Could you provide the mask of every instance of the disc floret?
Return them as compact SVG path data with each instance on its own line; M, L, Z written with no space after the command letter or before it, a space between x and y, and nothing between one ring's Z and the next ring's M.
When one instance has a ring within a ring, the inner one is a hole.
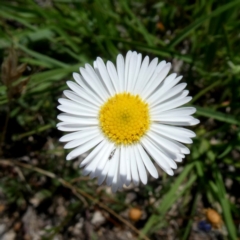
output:
M138 95L133 95L129 93L123 92L125 93L120 93L108 99L105 103L101 108L99 114L99 118L100 126L102 131L108 138L110 140L117 144L122 144L127 145L135 143L139 141L149 128L150 124L149 107L147 103L142 100Z

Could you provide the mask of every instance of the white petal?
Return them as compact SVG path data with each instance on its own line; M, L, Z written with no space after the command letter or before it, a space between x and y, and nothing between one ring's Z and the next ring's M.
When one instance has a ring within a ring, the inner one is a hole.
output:
M128 79L127 91L130 92L132 92L133 87L135 83L135 79L134 79L137 66L138 57L137 52L134 51L131 56L130 62L129 62Z
M106 181L107 185L111 185L115 176L116 173L118 173L119 164L120 152L120 148L116 148L116 150L111 160L110 161L110 167L108 172L107 179Z
M116 159L116 163L114 175L112 183L112 192L116 192L118 188L118 185L121 180L120 177L120 171L119 173L120 169L119 170L120 160L122 159L118 158Z
M119 79L120 92L123 92L124 91L125 81L125 75L124 77L125 72L125 68L124 59L122 55L120 53L117 57L117 71Z
M112 193L116 193L116 192L119 188L119 184L120 178L118 174L119 173L115 173L115 174L112 185L111 189Z
M88 84L92 90L89 90L92 92L93 90L94 95L96 95L103 101L105 101L109 96L109 95L103 86L102 87L101 81L94 70L93 69L89 64L86 64L86 69L80 67L80 71L83 77ZM89 91L88 92L89 94Z
M127 164L126 160L127 161L126 157L127 153L126 155L126 149L125 147L121 147L120 162L120 177L124 182L127 175Z
M128 51L126 56L125 63L125 82L124 91L128 91L129 79L129 71L130 61L132 54L132 52L130 51Z
M120 179L120 175L118 173L118 178L116 186L117 191L118 190L122 190L124 185L124 182ZM114 186L115 188L114 184L112 187L112 191L114 192Z
M98 172L96 170L98 165L102 160L103 159L107 159L109 155L108 152L108 148L109 146L107 141L106 141L102 148L94 158L86 165L84 171L85 169L85 173L89 174L90 172L90 177L93 178L97 176L98 174Z
M139 88L139 92L142 96L142 93L145 87L149 80L152 76L154 71L156 68L158 62L158 58L154 58L151 62L146 71L144 76L144 80Z
M131 174L131 162L132 160L130 154L129 148L127 148L126 151L126 160L127 170L127 174L125 184L128 186L131 182L132 179Z
M192 138L196 136L196 134L192 131L191 130L180 127L169 126L161 124L157 124L153 123L152 125L153 127L158 129L159 131L168 133L169 135L173 135L175 134L180 136L182 136L180 135L185 136L189 138Z
M99 163L97 167L97 169L99 172L103 172L102 171L104 168L107 161L109 161L109 158L111 153L114 149L114 144L111 142L108 143L107 153L108 157L107 158L103 158Z
M142 58L142 54L138 54L137 57L137 62L135 70L135 73L132 81L133 83L133 84L130 90L133 94L136 94L135 89L135 88L139 74L141 64Z
M157 178L158 178L158 173L156 168L147 154L143 148L139 143L137 146L137 150L138 150L142 158L144 164L148 171L151 175L152 177Z
M183 96L187 93L184 91L183 90L183 95L182 95L178 97L173 100L169 101L166 102L156 106L153 108L152 109L153 112L156 113L154 112L158 113L173 109L185 104L189 102L190 100L191 102L192 97L185 97Z
M112 190L114 192L116 192L118 190L122 190L123 188L124 183L120 178L119 173L118 175L118 179L116 184L116 188L114 184L113 183Z
M81 66L80 70L81 72L81 68L83 73L84 71L84 75L82 77L81 75L77 73L73 73L73 77L76 82L89 94L92 95L94 94L94 96L96 99L97 97L100 102L105 99L102 96L103 96L103 92L102 95L99 94L99 89L97 92L96 89L96 85L93 80L87 73L87 71L83 68Z
M133 147L134 152L137 165L139 176L143 184L146 184L147 182L147 173L144 165L143 162L142 158L136 146Z
M176 158L175 161L178 162L182 162L182 158Z
M148 99L148 97L152 94L167 75L171 67L171 64L169 63L167 63L160 72L157 77L158 78L156 78L150 82L148 84L143 90L142 95L144 99ZM161 96L159 93L158 96ZM164 81L165 82L167 79Z
M57 124L57 126L58 130L68 132L78 131L82 130L86 130L90 128L92 128L85 125L78 124L72 123L61 122Z
M147 134L147 136L148 136L160 145L170 151L176 153L180 153L181 151L179 147L170 140L165 139L167 138L162 137L158 134L157 134L151 130L149 130Z
M166 92L158 95L159 94L154 94L154 95L151 101L150 98L148 101L152 103L155 102L162 103L162 102L171 100L173 97L177 97L176 95L180 94L185 88L187 84L185 83L181 83L179 84ZM150 97L152 97L151 95Z
M146 72L148 68L149 62L149 58L147 55L144 59L140 68L140 70L135 86L134 93L138 93L140 92L139 89L141 89L143 84L144 84L145 79L144 77Z
M57 116L58 119L67 123L72 123L84 125L90 126L95 125L95 126L98 125L98 121L97 118L83 117L81 117L73 115L66 113L62 113Z
M106 152L105 150L103 157L102 155L100 159L99 157L98 163L96 165L95 171L93 177L97 177L97 176L101 175L101 173L105 166L107 161L109 161L109 159L110 155L114 148L114 144L110 142L107 143Z
M83 111L87 110L85 111L89 110L88 111L93 113L97 113L97 110L94 109L98 109L95 106L90 103L89 106L91 107L87 107L80 103L75 103L77 102L64 98L60 98L59 97L58 102L61 104L65 106L75 108Z
M130 147L130 151L131 163L131 173L134 184L137 186L139 185L139 176L137 167L136 158L135 154L134 153L133 147Z
M101 88L101 91L104 91L106 95L105 94L106 99L110 97L110 95L107 88L106 89L106 85L105 83L103 78L102 80L102 76L101 76L97 62L98 61L94 61L94 68L89 64L85 64L85 67L88 72L90 75L98 80L97 85L96 89L97 88Z
M174 109L160 113L159 114L155 112L156 113L152 112L154 113L151 112L151 118L153 122L154 120L152 119L155 119L159 117L159 116L162 117L172 117L174 118L176 116L187 116L192 114L196 112L196 109L193 107L182 107L184 108L180 108Z
M163 102L160 99L159 102L155 102L154 104L151 104L152 109L153 108L157 108L158 106L162 106L162 105L170 103L171 106L172 102L175 103L175 101L179 101L179 100L184 98L188 96L189 92L188 90L184 90L182 91L176 95L169 99Z
M67 134L60 138L59 141L61 142L65 142L73 140L80 138L82 138L86 137L89 133L93 133L97 132L98 133L100 132L98 127L96 126L92 126L94 127L91 127L87 129L82 131L78 131L73 133Z
M115 67L113 63L109 61L107 63L107 69L113 85L116 93L119 93L120 91L120 80L119 80L117 72Z
M180 153L176 153L165 148L160 144L159 145L159 140L157 143L154 138L148 137L146 137L149 142L155 147L157 151L159 156L161 156L161 161L165 160L170 167L170 168L177 169L177 166L174 160L175 160Z
M165 74L166 79L159 85L155 88L152 87L152 91L147 93L146 97L148 97L148 101L152 104L156 102L159 102L159 98L160 100L164 95L168 93L169 90L173 87L180 81L182 77L180 77L176 78L177 74L175 73L171 73L167 78ZM163 71L168 67L168 63L163 70ZM155 101L152 100L154 99Z
M160 140L159 142L158 133L157 136L154 140L154 138L150 138L152 142L158 150L159 150L170 159L171 159L170 161L171 163L173 159L175 162L178 158L182 158L185 156L182 153L182 148L174 142L174 140L167 138L169 137L164 137L165 140L170 140L180 151L181 152L176 152L172 151L172 149L170 150L163 146L162 142ZM177 167L176 164L172 163L171 166L172 168L176 168Z
M86 92L85 90L75 83L70 81L67 81L67 84L72 91L73 91L79 96L89 102L93 104L96 104L96 102L100 105L102 105L103 102L101 100L100 102L98 98L96 98L95 94L91 94L87 93Z
M80 167L83 167L84 166L93 160L95 156L99 154L99 153L103 148L106 144L107 141L104 139L103 141L94 148L82 162L81 161Z
M182 155L183 154L189 154L190 152L190 151L187 147L180 143L174 140L170 140L180 147Z
M90 109L97 110L98 112L100 105L100 104L96 102L93 103L88 101L83 98L79 97L77 94L72 91L68 90L66 90L63 92L66 97L77 103L79 103L84 106L88 107Z
M174 173L172 169L166 169L164 170L168 175L173 176L174 174Z
M196 119L195 119L191 121L190 126L196 125L200 123L200 120Z
M169 157L175 160L176 158L177 157L181 155L182 154L189 154L190 152L188 148L182 144L177 141L176 141L173 139L169 139L168 137L164 137L167 141L167 139L172 142L172 144L176 145L180 150L180 153L176 152L174 152L167 150L167 154L166 151L164 151L166 155L169 155ZM162 146L160 142L159 141L155 141L156 144L161 148L162 148ZM166 149L165 147L163 150ZM174 158L173 156L174 153Z
M104 181L105 180L109 170L110 166L110 161L107 161L105 166L101 174L98 179L98 185L101 185Z
M97 113L94 113L92 112L88 109L83 108L81 107L77 107L79 108L64 105L61 105L57 106L58 109L63 112L75 115L89 117L97 117Z
M85 68L88 73L97 85L97 88L100 88L102 92L103 92L109 96L109 94L103 79L102 78L101 74L100 73L99 66L97 62L97 61L98 60L94 61L94 68L89 64L85 64ZM101 58L99 58L100 60L101 62ZM105 65L104 62L103 64ZM106 98L106 95L105 96Z
M100 135L98 136L92 140L89 141L80 146L69 153L66 158L67 160L71 160L76 157L81 155L82 154L86 152L97 145L97 144L101 142L104 138L104 137Z
M167 64L165 60L164 60L160 62L157 66L152 76L149 81L149 83L150 83L152 84L154 80L158 77L159 77L159 74L166 65ZM159 82L159 79L158 80ZM159 83L160 85L160 82Z
M152 157L156 162L163 170L168 169L170 169L171 168L169 164L165 159L161 153L147 138L146 136L143 140L142 138L142 143L145 149ZM162 159L159 159L160 158Z
M88 141L89 141L94 138L98 136L100 134L102 134L98 131L93 131L95 132L87 132L89 133L85 136L84 137L82 136L77 139L71 141L67 143L64 147L64 149L69 149L77 147Z
M169 132L162 130L160 130L157 128L153 126L158 124L152 124L151 129L153 131L160 135L160 136L164 137L164 136L177 141L189 144L193 143L191 142L193 141L189 138L183 135L179 135L176 133L172 133L170 134Z
M109 76L105 65L102 59L98 57L96 61L97 63L98 69L100 73L105 85L107 89L109 94L112 96L116 95L115 94L115 91L114 91L112 83Z
M180 126L192 126L198 124L200 121L197 119L194 118L189 121L176 121L172 122L168 121L161 121L162 124L166 124Z
M177 114L174 118L171 116L162 116L160 115L156 118L154 118L154 121L165 122L171 123L172 122L191 122L194 118L191 116L177 116Z

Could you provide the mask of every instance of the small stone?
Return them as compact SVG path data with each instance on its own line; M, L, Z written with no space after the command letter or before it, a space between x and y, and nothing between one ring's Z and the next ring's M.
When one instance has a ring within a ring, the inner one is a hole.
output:
M104 223L106 219L105 218L100 211L96 211L93 215L91 222L93 225L100 225Z
M14 231L17 232L19 231L22 225L21 222L16 222L14 225Z
M131 208L129 211L129 216L130 220L134 221L135 222L139 221L142 215L142 211L140 209L136 208Z
M221 227L222 223L222 220L220 215L219 214L219 213L214 210L210 208L209 208L205 210L205 213L207 221L214 227L217 228Z

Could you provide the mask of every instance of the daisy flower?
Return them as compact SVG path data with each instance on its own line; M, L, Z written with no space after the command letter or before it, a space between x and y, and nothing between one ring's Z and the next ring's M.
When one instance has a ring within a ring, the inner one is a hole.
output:
M181 162L185 155L190 153L189 149L181 143L191 144L195 133L180 126L196 125L200 121L191 116L196 111L195 107L179 107L189 102L192 98L188 95L189 91L185 90L187 83L179 83L182 78L175 73L168 75L171 65L165 61L158 62L156 57L151 62L147 55L143 60L141 53L129 51L125 58L120 54L117 56L116 65L109 61L105 64L102 59L98 57L92 66L88 64L80 68L80 73L73 73L73 77L76 82L66 81L71 90L64 91L65 98L60 98L58 108L62 113L57 116L61 122L56 125L60 131L71 132L61 138L60 142L66 142L65 149L74 149L67 155L66 160L71 160L85 153L90 152L80 165L83 169L84 176L90 174L91 178L98 177L99 185L106 181L107 185L112 186L113 192L132 182L137 186L141 180L142 184L147 184L147 171L153 178L158 178L158 172L155 166L154 162L169 175L174 175L173 169L177 168L176 162Z

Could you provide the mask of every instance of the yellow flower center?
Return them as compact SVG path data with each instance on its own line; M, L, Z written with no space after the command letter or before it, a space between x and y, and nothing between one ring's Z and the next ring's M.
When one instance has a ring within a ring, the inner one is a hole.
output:
M149 128L150 124L149 108L148 104L141 99L138 95L133 95L129 93L120 93L108 99L102 106L99 112L99 120L101 129L105 136L112 141L117 144L122 144L127 145L135 143L139 141Z

